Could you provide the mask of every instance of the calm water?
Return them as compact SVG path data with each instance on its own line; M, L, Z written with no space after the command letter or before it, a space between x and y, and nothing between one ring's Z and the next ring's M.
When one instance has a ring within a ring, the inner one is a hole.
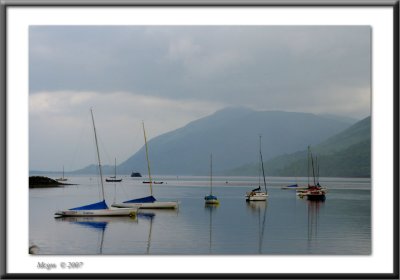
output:
M267 202L245 202L244 194L257 184L258 179L250 177L214 178L213 192L220 200L220 207L205 207L203 197L209 193L209 179L205 177L171 177L155 178L165 181L163 185L153 185L155 197L161 201L179 200L179 210L147 210L140 213L136 218L122 217L72 218L54 218L54 211L96 202L101 198L97 178L86 176L69 177L69 183L80 184L58 188L29 189L30 207L29 243L38 246L38 254L88 255L97 254L111 254L115 255L146 254L158 255L173 254L216 254L220 255L235 254L279 254L290 255L297 254L358 255L371 254L371 187L370 180L360 179L321 179L322 184L329 187L326 202L313 202L298 198L294 190L282 190L281 187L293 183L294 178L268 178L269 197ZM123 183L105 183L106 200L109 205L116 202L148 195L150 187L141 183L141 179L123 177ZM307 181L303 179L298 179L301 185Z

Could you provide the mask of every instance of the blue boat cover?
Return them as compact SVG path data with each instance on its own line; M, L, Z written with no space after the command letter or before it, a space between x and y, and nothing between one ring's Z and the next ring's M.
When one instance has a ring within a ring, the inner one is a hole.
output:
M298 184L292 184L294 185L289 185L286 187L294 187L292 188L298 187Z
M103 201L92 204L87 205L79 207L68 209L71 210L101 210L108 209L108 207L104 199Z
M122 202L124 203L151 203L156 201L156 199L152 196L148 196L146 197L135 199L129 200L127 201Z
M205 200L217 200L217 197L213 195L209 195L205 197Z

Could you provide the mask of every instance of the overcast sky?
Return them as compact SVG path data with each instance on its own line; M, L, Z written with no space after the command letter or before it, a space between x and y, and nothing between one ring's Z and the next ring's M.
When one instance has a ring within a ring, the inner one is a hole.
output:
M366 26L159 26L31 26L29 30L29 88L30 170L61 170L64 164L66 170L74 170L96 162L89 109L93 107L104 164L113 164L115 156L118 164L127 159L144 144L140 121L145 122L148 139L169 131L228 106L244 106L257 110L278 110L317 113L328 113L360 119L370 115L371 75L371 28Z

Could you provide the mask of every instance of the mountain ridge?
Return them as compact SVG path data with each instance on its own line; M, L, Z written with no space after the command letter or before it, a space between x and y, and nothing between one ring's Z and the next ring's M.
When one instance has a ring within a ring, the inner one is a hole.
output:
M276 167L282 167L286 164L285 159L288 155L299 153L303 158L302 150L309 145L314 147L330 139L352 127L351 120L340 121L341 117L323 116L309 113L276 111L257 111L243 107L228 107L207 116L188 123L186 125L148 140L150 164L154 175L208 175L208 166L209 154L213 153L215 174L223 174L230 170L253 164L258 161L259 153L258 148L259 134L262 134L262 146L264 162L267 163L274 158ZM144 142L142 148L116 167L118 174L128 175L132 172L140 172L145 176L147 172L147 167ZM92 174L97 173L97 165L88 165L90 166L67 173L74 174ZM113 174L114 166L104 165L103 174ZM151 127L146 127L146 130L151 130Z
M318 156L318 161L321 168L319 175L329 177L370 177L371 173L371 117L367 117L343 131L329 138L315 146L311 147L313 154ZM307 176L307 148L291 154L284 154L269 160L265 162L266 174L272 176ZM227 170L225 174L230 175L234 174L251 175L256 175L257 165L253 163L254 164L244 165L231 170Z
M215 160L215 172L220 172L229 168L237 166L241 163L249 163L257 159L258 151L258 135L263 134L263 147L273 147L275 148L266 152L264 158L269 159L286 152L293 152L310 143L315 144L350 126L349 124L308 113L304 113L277 111L257 111L240 107L234 107L221 110L203 118L193 121L182 127L154 138L148 141L150 162L153 173L169 175L201 175L208 174L208 157L211 152ZM143 173L146 171L145 164L145 150L143 146L141 149L118 166L118 170L125 172L139 171ZM318 131L317 135L311 134Z

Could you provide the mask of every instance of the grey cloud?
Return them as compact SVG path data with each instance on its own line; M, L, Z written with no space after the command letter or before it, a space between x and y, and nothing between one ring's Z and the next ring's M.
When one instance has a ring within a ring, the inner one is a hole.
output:
M347 94L351 91L370 87L371 59L371 29L367 26L85 26L32 26L30 30L30 92L65 90L106 92L115 91L135 92L174 99L184 99L188 98L202 100L229 101L229 105L244 104L255 107L261 103L272 104L278 109L286 109L287 102L323 102L325 95L339 94ZM349 95L349 101L358 102Z

